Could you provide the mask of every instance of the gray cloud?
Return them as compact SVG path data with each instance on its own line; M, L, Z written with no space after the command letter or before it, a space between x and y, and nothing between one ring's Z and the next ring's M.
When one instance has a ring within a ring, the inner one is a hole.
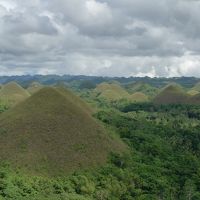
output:
M75 74L98 75L121 76L200 76L200 33L200 1L174 0L154 0L150 1L140 0L55 0L50 1L44 0L33 0L30 2L23 0L0 0L0 75L13 74L41 73L46 74L54 73L59 74Z

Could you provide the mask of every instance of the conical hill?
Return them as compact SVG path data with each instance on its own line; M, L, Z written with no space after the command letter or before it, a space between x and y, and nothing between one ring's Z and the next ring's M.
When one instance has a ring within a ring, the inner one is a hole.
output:
M9 161L14 167L18 167L32 173L47 174L56 175L60 173L68 173L78 169L82 169L90 167L97 166L106 162L108 156L111 151L119 151L124 148L122 143L113 139L106 133L104 129L86 110L81 104L77 105L79 98L69 94L68 92L68 97L62 94L61 90L54 88L46 87L34 94L26 100L0 116L0 159Z

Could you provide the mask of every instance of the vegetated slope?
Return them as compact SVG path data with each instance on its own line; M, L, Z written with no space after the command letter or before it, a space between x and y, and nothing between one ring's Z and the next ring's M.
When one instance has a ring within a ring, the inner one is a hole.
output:
M80 98L79 98L69 89L64 88L66 87L55 87L56 90L67 98L67 100L71 101L72 103L77 104L75 105L81 107L81 109L85 109L83 110L90 114L92 114L94 112L92 108L84 101Z
M148 96L153 97L157 94L158 94L159 89L152 86L146 83L140 82L133 82L135 83L131 83L127 84L124 86L128 92L132 94L133 93L137 92L141 92Z
M200 82L198 82L198 83L193 86L195 87L192 87L192 91L193 90L200 92Z
M200 93L200 82L198 82L198 83L194 85L194 88L193 86L190 90L189 89L187 93L192 96L196 95Z
M33 94L43 88L44 86L38 82L32 82L28 88L27 87L27 91L31 94Z
M95 89L99 96L100 97L104 98L111 101L113 100L117 100L125 98L129 98L129 96L128 92L125 92L127 91L120 86L121 85L115 84L102 83L100 84L95 88L97 89Z
M54 88L46 87L34 94L29 98L12 109L4 113L0 117L0 126L1 130L0 139L0 159L11 161L12 166L21 168L31 173L46 174L56 175L63 173L68 173L80 169L96 166L105 162L110 151L119 151L124 148L123 144L119 141L108 136L103 128L97 122L80 104L76 105L79 100L74 97L70 98L70 93L68 99L61 91Z
M191 104L195 104L200 105L200 94L198 94L191 96L189 99L189 103Z
M153 101L155 102L153 103L162 104L172 104L176 103L174 104L181 103L187 103L188 99L188 96L179 85L171 84L166 87L157 95Z
M6 103L7 103L12 106L13 105L14 105L24 100L30 96L30 94L23 88L15 82L12 82L8 83L2 86L1 90L0 91L0 100Z
M187 93L188 94L191 96L193 96L199 94L199 92L195 90L191 89L192 90L188 90Z
M149 100L148 96L141 92L135 92L137 93L132 93L134 94L130 95L130 99L133 101L138 102L144 102Z

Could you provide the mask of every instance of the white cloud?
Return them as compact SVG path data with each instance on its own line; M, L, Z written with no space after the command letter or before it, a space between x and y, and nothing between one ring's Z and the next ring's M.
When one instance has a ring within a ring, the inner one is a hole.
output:
M94 0L87 0L85 4L86 4L86 9L87 7L88 12L91 16L92 17L104 17L105 15L105 14L109 16L110 15L110 11L106 3L100 3Z
M199 33L200 29L200 4L196 1L166 0L154 0L150 2L143 0L53 0L34 0L30 1L20 0L0 0L0 69L2 74L15 74L38 73L47 74L51 73L62 74L76 74L97 75L122 76L200 76L200 37Z
M11 0L0 0L0 5L4 7L7 11L9 11L15 8L16 6L15 2Z

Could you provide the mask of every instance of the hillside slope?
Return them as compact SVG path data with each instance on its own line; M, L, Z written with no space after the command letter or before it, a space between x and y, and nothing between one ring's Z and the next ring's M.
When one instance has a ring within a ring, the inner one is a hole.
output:
M30 94L34 94L35 93L44 87L43 85L38 82L32 82L28 88L27 89L27 90Z
M197 95L193 95L193 96L189 98L189 103L192 104L200 105L200 94L195 94Z
M159 89L152 86L146 83L140 82L133 82L135 83L131 83L127 84L124 86L130 94L132 94L136 92L141 92L148 96L153 97L157 94L158 94Z
M15 82L11 82L9 83L8 83L2 86L2 88L0 90L0 100L7 103L12 106L24 100L30 96L30 94L23 88Z
M127 91L120 86L121 85L115 84L102 83L98 85L95 90L99 95L99 97L109 100L109 101L118 100L125 98L129 98L129 96L128 92L125 92Z
M131 95L130 96L130 100L134 101L135 102L144 102L149 100L148 95L147 97L144 93L140 92L136 92Z
M69 89L67 89L63 87L55 87L55 88L58 92L66 97L68 101L70 101L75 104L88 113L91 114L94 112L92 108L84 101L80 98L76 98L78 97Z
M16 106L12 109L4 113L0 117L0 125L1 129L0 140L0 160L8 160L14 167L18 167L30 173L54 175L62 173L68 173L80 169L96 166L105 162L110 151L119 151L124 148L122 143L111 138L106 134L104 129L97 122L81 105L76 105L75 97L71 100L64 95L58 90L54 88L47 87L42 89L23 102Z
M179 85L172 84L167 86L155 97L154 101L153 99L154 103L161 104L167 104L182 103L186 103L188 100L188 96L182 89Z
M200 92L200 82L196 83L194 86L193 88L192 86L192 90L194 90Z

